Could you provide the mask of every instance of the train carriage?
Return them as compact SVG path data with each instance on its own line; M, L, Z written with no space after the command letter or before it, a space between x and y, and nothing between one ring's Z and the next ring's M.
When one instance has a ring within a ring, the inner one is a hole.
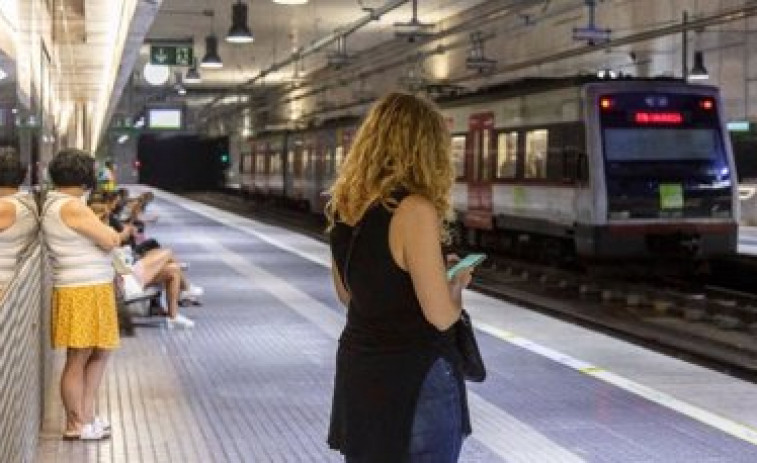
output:
M707 257L734 253L736 245L738 203L733 161L721 113L718 92L714 87L694 86L671 80L624 80L595 82L578 79L547 80L540 79L508 85L485 93L440 102L453 134L453 153L459 176L454 191L454 203L464 238L472 244L503 248L529 244L548 254L575 253L582 257L601 258L672 256Z
M736 253L738 194L733 157L717 88L691 85L673 79L613 80L579 77L551 79L528 79L438 101L452 136L452 153L457 179L452 193L459 235L467 244L498 250L536 252L547 258L617 259L663 257L705 258ZM315 128L264 133L254 139L253 161L242 164L251 167L252 188L269 196L280 196L315 213L323 213L327 192L351 144L359 121L355 117L330 120Z

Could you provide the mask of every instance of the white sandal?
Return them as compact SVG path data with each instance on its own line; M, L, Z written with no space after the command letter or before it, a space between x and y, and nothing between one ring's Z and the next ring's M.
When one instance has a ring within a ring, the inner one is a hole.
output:
M85 424L82 428L79 436L79 440L86 441L94 441L106 439L110 437L110 432L103 429L95 420L91 423Z

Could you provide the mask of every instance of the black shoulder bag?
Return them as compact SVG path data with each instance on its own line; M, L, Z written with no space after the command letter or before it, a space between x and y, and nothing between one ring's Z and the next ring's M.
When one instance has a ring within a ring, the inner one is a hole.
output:
M461 368L465 379L474 382L483 382L486 377L486 371L483 359L480 353L469 314L463 309L459 320L453 325L455 342L461 356Z
M486 370L475 336L473 327L468 313L463 308L460 318L451 328L455 344L459 352L461 359L461 368L464 378L469 381L476 382L483 382L486 377ZM349 246L346 253L345 262L343 268L343 284L349 293L348 272L354 246L362 225L359 221L353 228Z

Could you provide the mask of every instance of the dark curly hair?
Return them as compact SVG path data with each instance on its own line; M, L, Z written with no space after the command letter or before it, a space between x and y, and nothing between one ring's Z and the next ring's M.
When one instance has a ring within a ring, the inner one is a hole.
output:
M26 175L26 168L21 161L16 149L10 146L0 147L0 187L10 187L17 188L22 184Z
M51 179L56 187L83 187L86 189L91 189L96 185L95 170L95 160L90 154L84 151L76 149L64 149L57 154L48 165L48 171Z

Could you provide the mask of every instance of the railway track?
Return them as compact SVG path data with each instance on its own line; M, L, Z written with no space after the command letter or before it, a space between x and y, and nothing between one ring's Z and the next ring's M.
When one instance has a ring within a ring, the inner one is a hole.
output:
M497 298L526 306L534 310L613 335L676 357L752 381L757 381L757 294L749 290L749 274L757 276L757 261L741 258L714 262L712 275L706 280L689 281L684 279L651 277L642 279L566 270L496 255L477 271L472 289ZM265 222L297 230L321 241L326 241L324 220L311 215L253 202L229 193L190 193L186 196L222 209Z

